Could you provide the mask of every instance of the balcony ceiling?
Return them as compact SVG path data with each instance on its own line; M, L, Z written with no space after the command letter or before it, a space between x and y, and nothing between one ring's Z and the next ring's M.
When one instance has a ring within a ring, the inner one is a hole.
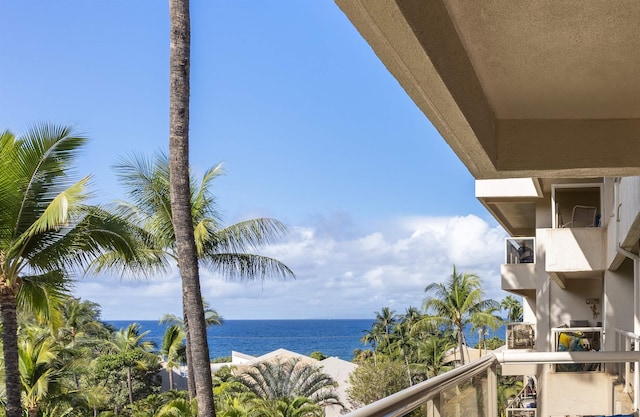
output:
M439 131L474 176L479 179L519 177L587 177L640 175L640 81L640 2L633 0L538 2L523 2L507 0L335 0L396 79Z

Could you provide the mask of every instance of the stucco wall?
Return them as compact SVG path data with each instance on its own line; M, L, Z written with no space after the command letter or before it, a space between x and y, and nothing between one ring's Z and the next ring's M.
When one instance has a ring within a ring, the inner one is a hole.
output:
M589 373L558 373L550 372L545 375L538 388L539 399L538 404L539 417L551 416L602 415L611 415L612 387L610 378L607 374L595 372Z
M568 279L566 282L566 289L562 289L553 283L550 287L550 327L558 327L562 325L570 325L570 320L589 320L591 326L595 326L597 322L603 321L601 312L602 300L602 280L598 278L592 279ZM595 319L591 310L591 306L586 303L586 299L599 298L601 303L596 306L600 314Z
M605 345L607 350L613 350L615 341L615 328L633 332L633 261L626 259L617 271L605 271L604 287L605 291L604 296L605 326Z
M538 239L543 241L546 248L545 269L550 272L574 272L601 271L605 269L604 255L606 230L598 227L591 227L587 228L545 229L538 229Z

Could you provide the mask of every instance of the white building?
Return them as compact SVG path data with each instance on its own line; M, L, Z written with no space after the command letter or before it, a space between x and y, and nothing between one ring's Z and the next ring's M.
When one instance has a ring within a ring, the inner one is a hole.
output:
M476 196L513 238L505 243L505 263L501 267L503 289L523 297L527 325L510 334L510 349L495 357L506 373L536 376L538 383L537 408L525 415L552 416L607 415L638 410L640 372L630 373L629 361L639 369L640 353L627 351L640 348L640 266L639 262L640 214L640 2L616 0L591 2L573 0L520 2L509 0L337 0L338 5L476 179ZM428 384L421 391L433 414L449 415L446 392ZM492 369L486 375L488 401L479 415L497 415ZM390 410L408 400L410 394L394 398ZM371 408L354 416L385 415Z

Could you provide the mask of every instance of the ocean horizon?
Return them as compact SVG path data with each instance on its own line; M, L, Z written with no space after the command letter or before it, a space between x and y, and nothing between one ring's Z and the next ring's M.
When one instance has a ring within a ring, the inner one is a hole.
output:
M229 356L235 351L254 356L259 356L281 348L305 355L318 351L329 357L337 357L351 362L354 349L370 349L360 341L365 331L372 329L373 319L256 319L252 320L225 320L222 326L209 327L207 333L211 359ZM145 339L154 343L156 347L160 347L167 324L160 324L158 320L102 320L106 323L112 325L116 330L127 327L131 323L139 323L143 331L149 331ZM477 343L478 334L466 332L465 336L469 345L473 346ZM488 337L497 336L504 340L504 327L490 333Z

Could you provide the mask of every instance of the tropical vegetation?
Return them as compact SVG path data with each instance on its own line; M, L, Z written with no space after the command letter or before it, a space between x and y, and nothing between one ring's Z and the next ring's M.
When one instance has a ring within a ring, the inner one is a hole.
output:
M475 274L459 272L454 265L452 274L444 283L432 283L425 288L425 297L422 308L408 307L404 313L397 313L388 307L383 307L375 316L371 328L364 330L361 340L368 349L354 350L354 361L360 365L350 376L349 400L354 404L364 405L420 382L443 373L465 363L465 354L468 350L465 332L471 331L478 334L478 341L475 347L481 352L495 349L504 344L504 340L495 336L487 339L487 335L501 326L504 322L499 313L504 304L484 298L479 277ZM508 305L517 311L518 300Z
M74 161L87 139L67 127L43 124L33 127L20 137L8 131L0 133L0 313L2 321L2 338L4 358L6 413L8 417L22 417L22 407L18 316L20 312L31 313L40 323L45 323L55 332L61 324L60 306L74 276L88 268L100 269L110 265L110 261L117 260L120 266L135 267L145 263L145 254L137 251L141 246L135 228L122 218L102 208L88 203L91 194L88 189L89 177L75 179L72 174ZM39 408L39 399L29 395L26 399L32 408ZM40 348L49 348L46 343Z
M150 344L140 326L135 323L121 329L112 328L101 321L99 305L64 295L57 306L60 322L55 330L31 311L21 311L18 316L19 366L24 415L34 416L119 416L132 417L197 416L197 401L189 400L187 392L171 390L161 393L158 374L163 360L167 370L184 364L184 332L178 324L168 324L160 347ZM445 372L457 364L449 353L458 347L454 330L445 326L436 330L424 328L426 313L410 306L401 315L386 307L375 313L375 320L363 339L376 341L376 361L371 350L359 351L359 366L350 378L349 404L341 404L335 391L336 383L311 362L299 360L276 360L238 369L224 368L215 374L212 382L216 399L216 414L220 416L321 416L329 405L355 407L367 404L418 382ZM500 401L506 402L522 383L511 377L500 377L499 382ZM489 349L504 342L497 338L484 340ZM2 373L0 382L6 382L6 375Z
M454 265L452 274L445 283L431 283L425 289L426 297L423 304L423 308L427 313L421 325L434 329L446 326L453 330L458 342L458 348L461 354L461 364L465 363L463 351L465 344L464 328L468 325L479 326L489 326L497 329L501 323L501 318L496 314L500 304L490 299L484 299L479 277L471 273L459 273Z
M161 153L151 160L140 156L121 160L116 171L128 191L129 201L120 202L114 211L88 204L87 178L76 181L69 175L73 160L86 140L66 127L39 125L20 138L6 131L0 137L0 312L2 320L3 369L0 378L6 389L0 394L5 416L93 415L134 416L197 415L202 412L192 387L189 395L173 390L161 394L158 371L163 365L169 372L169 388L174 388L173 370L180 366L194 363L189 318L197 313L184 311L183 318L168 315L162 320L170 324L159 347L150 344L138 324L115 330L100 321L99 305L71 297L69 289L72 278L84 271L101 271L107 268L148 273L181 261L170 190L170 159ZM428 284L422 310L411 306L402 314L383 306L361 339L368 348L354 352L354 361L361 365L351 376L350 401L359 406L449 370L458 363L449 353L456 352L464 364L465 330L470 327L479 334L478 348L488 350L502 343L499 338L485 339L487 333L502 324L498 311L505 310L509 321L522 320L522 304L511 295L499 303L484 299L478 276L457 271L454 265L452 276L444 283ZM327 405L341 406L335 391L335 383L318 368L300 361L273 361L240 371L222 372L210 380L220 400L213 411L222 416L268 415L279 416L320 416ZM207 171L199 181L189 175L189 212L197 262L228 277L242 279L262 279L270 276L293 277L288 267L277 260L251 252L283 234L284 226L274 219L254 219L223 228L210 191L211 182L223 172L219 164ZM204 326L223 324L222 317L199 296ZM312 355L319 360L325 358L320 351Z

